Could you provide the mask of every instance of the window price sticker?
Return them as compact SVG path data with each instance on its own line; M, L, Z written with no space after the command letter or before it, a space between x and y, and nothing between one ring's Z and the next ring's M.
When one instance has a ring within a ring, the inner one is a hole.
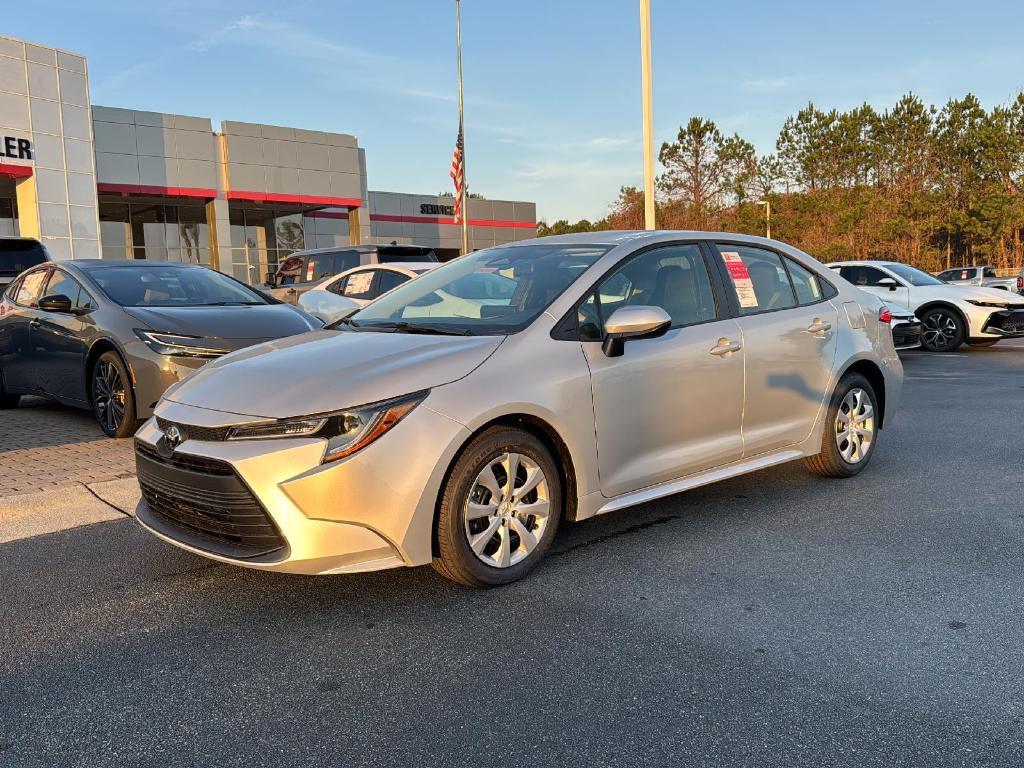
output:
M733 283L740 306L744 308L753 308L758 306L758 302L747 267L740 256L738 252L722 252L721 254Z

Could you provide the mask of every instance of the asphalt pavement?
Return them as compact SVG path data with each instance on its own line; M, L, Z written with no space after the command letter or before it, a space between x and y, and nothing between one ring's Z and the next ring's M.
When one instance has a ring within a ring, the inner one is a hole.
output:
M259 573L208 562L153 539L127 516L0 544L0 766L663 766L1018 766L1024 763L1024 504L1024 343L948 355L908 354L903 407L883 432L871 466L856 479L826 482L790 464L563 529L548 560L525 581L494 591L462 590L424 568L364 575L312 578Z

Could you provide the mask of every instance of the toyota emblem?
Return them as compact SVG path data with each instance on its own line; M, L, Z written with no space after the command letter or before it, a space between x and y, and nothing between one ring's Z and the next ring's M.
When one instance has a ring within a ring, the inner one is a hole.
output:
M166 431L164 437L168 446L172 451L183 441L185 437L179 428L175 425L171 425Z

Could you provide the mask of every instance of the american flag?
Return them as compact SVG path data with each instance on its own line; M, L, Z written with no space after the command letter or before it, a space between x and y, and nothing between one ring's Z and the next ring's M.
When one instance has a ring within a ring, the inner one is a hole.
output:
M454 212L456 224L461 221L463 188L465 183L464 168L464 134L461 119L451 165L450 174L453 181L455 190Z

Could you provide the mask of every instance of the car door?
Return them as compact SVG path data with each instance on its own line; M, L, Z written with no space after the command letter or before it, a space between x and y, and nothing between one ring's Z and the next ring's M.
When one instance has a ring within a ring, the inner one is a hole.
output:
M719 243L717 247L730 277L745 356L745 404L743 420L744 457L798 444L810 434L820 409L829 393L837 345L838 312L828 298L837 294L831 286L812 271L787 256L769 249L740 244Z
M700 244L691 242L659 246L633 255L602 279L580 306L578 322L582 344L591 374L601 491L611 497L736 461L742 455L741 423L743 399L743 350L726 347L740 337L736 321L728 316L721 290ZM609 357L602 352L603 324L617 308L630 305L650 305L662 307L672 319L671 329L662 337L626 341L623 356Z
M865 292L875 295L888 302L912 309L911 304L912 300L910 288L903 280L892 274L877 267L869 265L844 265L839 268L841 276ZM893 285L879 285L880 281L887 280L893 280Z
M78 404L88 403L84 368L94 324L90 315L95 305L90 296L74 278L59 267L54 267L41 296L64 295L72 301L71 312L38 310L37 324L31 328L32 341L36 357L36 369L40 387L49 394L62 401Z
M36 372L36 358L31 331L39 321L38 299L45 284L50 267L39 268L24 275L12 297L10 305L3 320L5 353L0 363L0 368L7 391L24 393L38 391L40 386Z

